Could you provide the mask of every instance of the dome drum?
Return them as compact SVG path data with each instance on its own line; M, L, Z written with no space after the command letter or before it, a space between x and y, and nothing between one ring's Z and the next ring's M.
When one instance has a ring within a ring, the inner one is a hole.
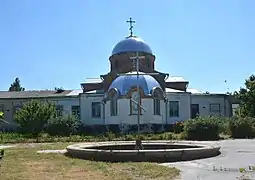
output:
M109 58L111 67L111 71L124 72L127 67L129 72L132 69L133 65L134 65L132 59L131 61L130 57L135 57L136 55L136 53L132 52L127 52L125 53L119 54L112 56ZM139 63L140 67L146 67L149 69L154 70L155 64L154 66L155 60L155 56L151 54L141 53L139 53L140 56L144 56L145 58L142 59L141 58ZM131 69L130 68L131 66Z

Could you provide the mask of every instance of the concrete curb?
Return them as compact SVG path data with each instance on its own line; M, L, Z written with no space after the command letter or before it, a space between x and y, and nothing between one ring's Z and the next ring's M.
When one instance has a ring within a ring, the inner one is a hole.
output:
M99 142L81 143L70 145L66 148L67 150L67 155L78 158L86 159L89 160L102 161L121 162L126 161L165 162L171 162L192 160L211 157L216 156L220 154L220 147L216 145L207 143L202 143L190 141L143 141L143 145L152 147L151 149L137 150L117 150L121 146L135 146L135 141L115 141L113 142ZM104 149L107 146L113 146L116 148L112 150ZM172 148L176 147L176 149Z

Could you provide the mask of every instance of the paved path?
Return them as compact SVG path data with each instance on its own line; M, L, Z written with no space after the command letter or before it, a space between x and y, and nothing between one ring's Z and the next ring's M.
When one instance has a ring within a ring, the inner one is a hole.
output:
M15 147L17 145L0 145L0 149L3 149Z
M34 147L42 145L50 145L55 143L17 143L15 144L0 144L0 149L3 149L16 147L20 147L24 148L29 147Z
M241 174L239 171L240 168L248 168L249 165L255 167L255 139L253 140L227 140L215 142L221 146L221 155L211 158L191 161L187 162L165 163L162 165L173 166L179 168L182 172L182 179L185 180L234 180L241 176ZM246 173L248 177L249 176L251 180L255 180L255 171Z

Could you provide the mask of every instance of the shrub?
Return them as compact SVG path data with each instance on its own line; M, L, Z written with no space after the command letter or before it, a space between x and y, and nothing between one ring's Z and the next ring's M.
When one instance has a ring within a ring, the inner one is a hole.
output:
M46 132L51 135L68 136L72 134L76 134L77 133L80 122L76 117L71 115L67 115L67 116L53 118L48 121L46 129Z
M110 141L111 141L115 139L116 138L114 132L113 134L110 130L108 133L107 131L105 136L109 142Z
M195 117L197 118L185 121L184 126L184 131L186 138L186 139L193 140L215 140L219 139L219 130L218 119L214 117Z
M138 125L130 125L128 131L130 133L137 133L138 129ZM141 131L141 127L140 125L140 129Z
M158 133L162 131L162 124L152 124L152 128L151 126L153 132L156 133Z
M173 132L175 133L179 133L183 132L184 128L184 123L182 122L176 122L173 126Z
M246 118L237 117L233 117L231 121L230 120L229 125L230 133L231 137L236 138L254 138L255 136L255 118L245 117Z
M113 133L118 134L122 133L121 132L120 128L118 124L114 124L112 125L108 125L108 130Z
M15 116L15 120L19 126L20 130L23 132L27 132L32 134L36 137L38 137L39 133L41 133L45 126L48 120L52 118L56 115L56 109L54 104L53 103L37 101L38 100L31 100L33 101L29 101L26 103L24 105L20 110L16 112Z
M219 132L224 134L228 134L230 133L229 130L229 121L232 119L228 117L215 117L215 119L217 123L219 126Z
M173 132L174 130L173 129L174 125L172 124L166 124L164 128L166 132Z
M94 133L93 126L91 125L85 125L84 123L80 123L78 129L77 128L77 133L81 135L92 135Z
M93 128L93 134L97 135L104 134L107 132L107 127L104 125L94 125Z

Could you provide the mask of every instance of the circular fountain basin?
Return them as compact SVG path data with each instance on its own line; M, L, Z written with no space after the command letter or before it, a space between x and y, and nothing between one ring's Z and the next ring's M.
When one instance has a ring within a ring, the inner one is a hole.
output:
M80 158L88 160L102 161L117 162L134 161L143 162L169 162L184 161L211 157L216 156L220 154L220 147L216 145L210 144L204 144L196 142L186 141L143 141L142 144L144 148L143 150L135 150L135 141L115 141L113 142L104 142L82 143L75 144L67 146L67 155L72 156L70 157Z

